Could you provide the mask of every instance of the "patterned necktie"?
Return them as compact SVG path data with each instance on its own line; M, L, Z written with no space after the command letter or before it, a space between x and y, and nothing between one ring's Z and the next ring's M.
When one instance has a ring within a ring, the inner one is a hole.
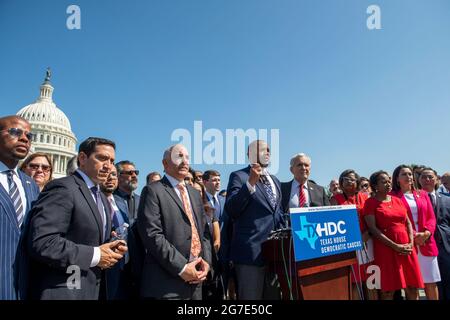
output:
M188 218L191 225L192 236L191 247L190 251L193 258L194 257L195 258L199 256L201 249L201 244L197 228L194 219L190 204L189 203L188 196L184 185L180 183L180 184L177 185L177 188L180 192L181 197L184 209L185 212Z
M263 184L264 189L269 199L270 204L273 210L274 209L275 209L277 201L276 202L276 197L272 189L272 187L268 178L266 175L261 175L261 180Z
M96 187L98 186L94 186L90 188L91 192L93 193L95 197L95 201L97 205L98 210L101 218L102 223L102 227L105 229L106 228L106 224L104 214L104 210L103 205L100 194L100 190ZM106 233L104 229L103 239L105 239Z
M8 170L7 174L9 187L9 194L13 203L14 208L16 212L16 215L19 227L21 226L23 221L24 215L23 210L23 206L19 190L17 184L15 183L13 178L14 172L13 170Z
M306 196L305 191L303 185L299 185L299 206L300 208L305 207L306 203Z

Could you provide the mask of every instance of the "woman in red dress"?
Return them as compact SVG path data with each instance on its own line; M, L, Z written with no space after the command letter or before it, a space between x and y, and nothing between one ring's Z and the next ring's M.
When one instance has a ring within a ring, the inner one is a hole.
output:
M386 300L392 299L395 290L404 289L408 300L418 300L418 288L424 287L417 256L414 246L413 227L408 217L406 209L400 199L390 196L391 186L391 179L387 172L383 171L378 171L371 175L370 180L371 187L375 194L374 197L368 199L365 204L364 211L364 217L370 232L374 239L374 251L375 263L380 269L381 295L381 299Z
M368 194L364 192L359 192L358 182L360 178L358 174L353 169L348 169L341 173L339 180L339 185L342 192L341 194L335 194L330 200L331 205L355 205L357 209L363 243L363 249L358 251L357 252L358 263L353 265L352 279L353 287L353 300L360 300L364 298L368 300L378 300L377 289L368 290L365 283L368 277L367 268L373 260L373 243L362 215L365 202L368 198ZM358 282L361 286L363 292L360 292L356 285Z

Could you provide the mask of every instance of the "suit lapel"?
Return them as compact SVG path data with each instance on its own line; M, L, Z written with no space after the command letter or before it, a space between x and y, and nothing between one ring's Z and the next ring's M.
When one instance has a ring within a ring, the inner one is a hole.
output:
M109 201L106 196L102 193L101 194L101 198L105 209L106 221L105 231L108 233L110 233L109 231L112 229L111 222L112 209L110 207ZM105 240L108 241L110 237L110 234L107 234L103 236Z
M7 216L10 220L12 225L16 227L14 227L15 232L19 233L20 232L17 220L16 213L11 198L8 193L0 183L0 198L1 202L4 207L5 210L4 210Z
M184 213L185 213L185 211L182 203L168 179L165 176L161 181L163 184L166 190L172 198Z
M81 176L76 173L73 176L76 182L79 186L79 188L82 194L87 202L96 221L100 234L100 241L102 244L103 240L103 224L102 219L100 215L102 213L100 213L94 200L91 192L88 188L85 182Z
M121 197L114 195L114 199L119 210L125 222L129 223L128 210L128 208L125 202Z
M436 206L435 210L436 210L435 214L436 216L436 220L440 219L440 213L441 215L440 210L441 198L442 196L438 193L440 192L436 192L435 194L436 198Z

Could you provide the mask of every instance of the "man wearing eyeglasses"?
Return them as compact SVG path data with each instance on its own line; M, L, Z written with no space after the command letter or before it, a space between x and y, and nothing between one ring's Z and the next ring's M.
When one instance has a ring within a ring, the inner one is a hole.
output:
M311 165L311 160L305 153L300 153L293 156L290 161L290 172L294 175L294 179L281 185L283 196L283 208L284 212L289 212L289 208L308 207L329 206L330 204L329 199L324 188L309 180Z
M33 137L30 124L23 118L16 116L7 116L0 119L0 300L14 300L22 298L22 285L26 285L26 280L22 276L26 274L23 268L26 267L26 263L22 263L24 258L22 244L19 245L21 232L28 220L28 214L33 202L37 197L39 193L39 189L33 180L17 168L18 162L26 157L29 151Z
M142 271L142 265L145 252L142 242L139 237L137 227L135 223L140 200L140 196L134 192L138 186L138 180L139 170L136 170L135 164L127 159L116 163L117 176L118 180L118 186L114 193L114 199L120 212L127 216L129 227L128 237L129 259L126 263L124 269L125 277L130 280L129 296L135 298L139 296L140 275Z
M118 198L118 206L122 209L126 210L131 225L133 224L137 216L137 212L140 200L140 196L134 192L138 186L138 180L139 170L136 170L135 165L132 161L124 160L116 163L116 167L118 175L118 188L115 193Z

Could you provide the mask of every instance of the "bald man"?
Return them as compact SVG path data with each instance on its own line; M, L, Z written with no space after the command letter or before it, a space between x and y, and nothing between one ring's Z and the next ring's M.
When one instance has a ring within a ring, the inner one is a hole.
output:
M26 157L30 149L33 137L30 124L24 119L18 116L7 116L0 119L0 254L0 300L14 300L23 298L23 294L24 286L27 281L24 277L27 273L24 268L26 267L26 263L21 263L25 257L22 248L22 242L20 242L20 236L28 220L28 212L32 206L32 202L37 198L39 191L38 187L33 180L18 169L18 162Z
M178 144L170 147L164 152L162 163L166 174L161 180L145 186L142 193L138 212L137 225L140 237L146 250L146 254L142 270L141 293L141 298L166 299L183 299L202 300L201 286L210 269L212 250L210 243L211 236L208 228L202 200L199 192L184 181L189 172L189 154L183 145Z

